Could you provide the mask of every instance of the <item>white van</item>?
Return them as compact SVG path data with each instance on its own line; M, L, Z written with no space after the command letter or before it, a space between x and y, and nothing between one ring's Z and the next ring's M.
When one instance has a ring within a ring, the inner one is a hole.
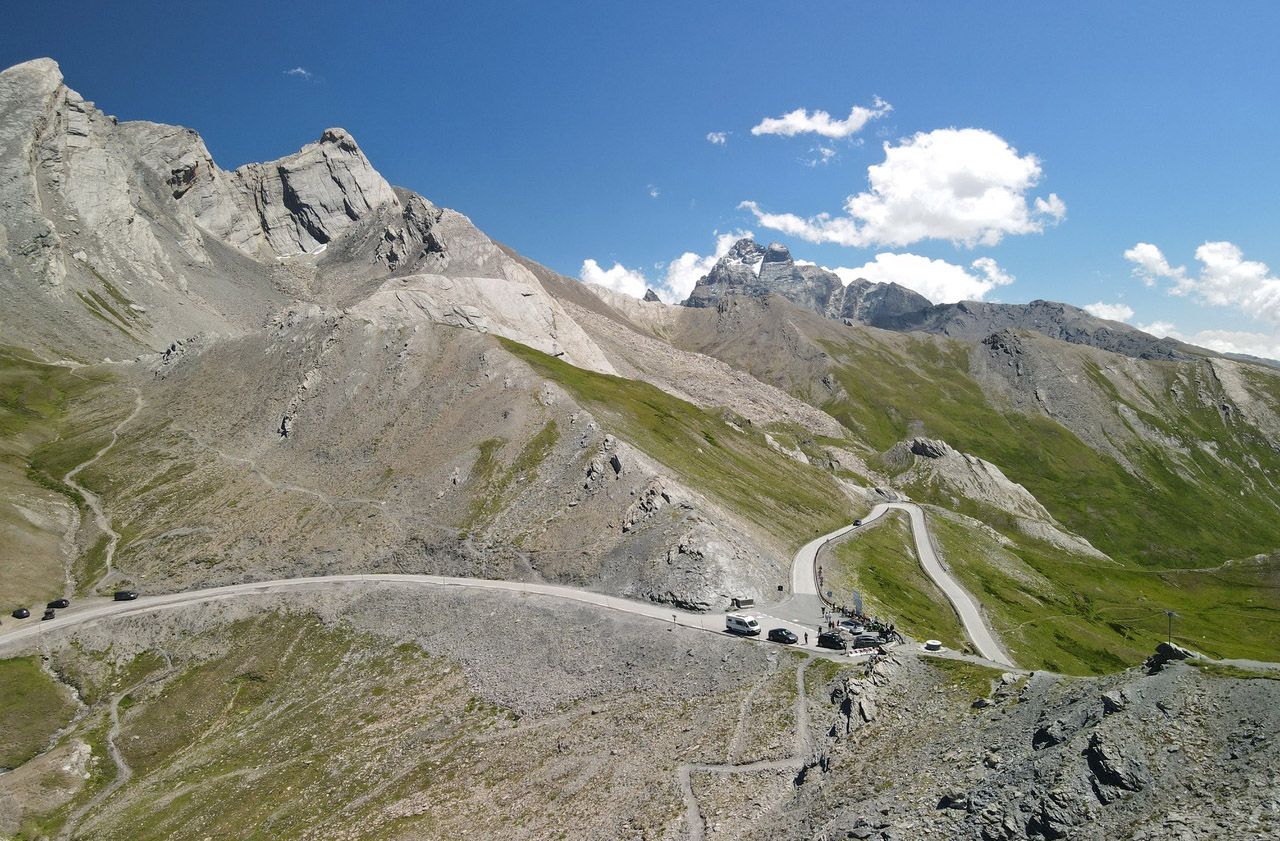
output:
M755 617L743 614L728 614L726 617L726 630L729 632L742 635L759 635L761 631L761 625Z

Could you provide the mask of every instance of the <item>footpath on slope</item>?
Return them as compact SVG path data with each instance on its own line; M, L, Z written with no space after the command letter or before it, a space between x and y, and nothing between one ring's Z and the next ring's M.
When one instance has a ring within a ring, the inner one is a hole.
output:
M76 477L85 469L96 463L117 443L121 430L136 418L144 405L140 389L132 388L135 398L134 410L113 428L109 441L87 460L77 465L67 472L63 479L64 483L78 492L93 513L96 526L107 539L104 555L104 571L97 581L84 583L84 589L91 591L107 583L114 575L113 560L121 536L114 528L111 518L107 515L99 497L77 481ZM71 595L76 583L71 572L72 566L68 564L67 575L67 596Z

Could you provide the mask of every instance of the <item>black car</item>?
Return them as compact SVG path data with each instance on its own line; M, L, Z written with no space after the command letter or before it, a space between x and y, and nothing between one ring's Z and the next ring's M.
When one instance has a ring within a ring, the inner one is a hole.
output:
M56 615L55 609L46 609L42 617L42 621L54 619Z
M49 609L62 609L70 606L70 601L65 598L60 598L50 602L45 606Z
M791 645L798 643L798 636L789 629L780 627L769 630L767 637L770 641Z
M115 592L113 597L115 601L129 601L137 599L139 595L139 593L135 591L125 590Z
M11 615L16 619L25 619L30 617L30 611L26 608L16 608Z
M831 630L821 631L816 642L819 647L840 650L845 650L845 638L841 633Z
M854 521L854 525L855 527L859 527L863 524L861 519L858 519Z
M859 649L864 648L872 648L877 647L883 644L883 640L878 635L872 634L861 634L852 643L851 648Z

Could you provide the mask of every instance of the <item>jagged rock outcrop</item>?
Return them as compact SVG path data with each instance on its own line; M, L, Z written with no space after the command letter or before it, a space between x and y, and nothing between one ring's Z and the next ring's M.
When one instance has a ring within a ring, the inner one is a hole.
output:
M1010 480L997 466L978 457L957 451L944 441L918 437L898 444L881 456L882 463L899 474L894 478L898 485L908 487L918 484L932 487L935 493L966 499L1006 512L1013 516L1023 532L1054 544L1074 553L1100 558L1107 557L1084 538L1066 531L1033 495L1023 486Z
M691 307L714 307L728 294L745 294L760 297L775 293L798 305L830 318L878 326L888 318L930 306L928 299L895 283L883 284L857 279L847 285L835 274L812 264L797 265L785 244L773 243L766 248L745 237L736 243L717 263L706 277L699 280L684 304Z
M971 301L935 305L886 317L877 326L900 331L919 331L944 335L968 341L980 341L994 333L1009 330L1025 330L1075 344L1087 345L1134 358L1153 360L1189 360L1197 355L1187 346L1173 339L1158 338L1123 323L1101 319L1071 305L1043 300L1035 300L1026 304L1006 304Z
M328 128L317 142L306 145L297 153L271 162L248 164L234 171L234 177L260 222L266 241L280 257L310 251L326 245L375 208L385 205L397 206L399 202L388 183L375 171L350 134L340 128Z

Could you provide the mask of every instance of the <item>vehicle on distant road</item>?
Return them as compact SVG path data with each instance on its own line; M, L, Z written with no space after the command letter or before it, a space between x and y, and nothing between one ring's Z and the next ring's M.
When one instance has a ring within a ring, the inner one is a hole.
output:
M16 608L11 615L16 619L25 619L30 617L30 611L26 608Z
M115 592L113 597L115 601L129 601L137 599L140 594L136 591L126 590L121 590Z
M60 609L70 607L70 601L65 598L59 598L50 602L45 606L49 609Z
M54 619L56 615L56 611L53 609L46 609L42 617L42 621Z
M855 527L859 527L863 524L861 519L857 519L853 522Z
M821 632L818 636L817 643L818 647L827 648L837 650L844 650L846 646L846 640L843 634L837 631L829 630Z
M878 635L872 634L861 634L855 638L850 647L855 649L866 648L871 648L878 647L883 644L883 640Z
M742 614L728 614L726 617L726 630L732 633L743 635L759 635L761 631L761 627L759 621L753 616Z
M780 627L771 629L768 633L767 638L771 641L790 645L798 643L798 636L789 629Z

